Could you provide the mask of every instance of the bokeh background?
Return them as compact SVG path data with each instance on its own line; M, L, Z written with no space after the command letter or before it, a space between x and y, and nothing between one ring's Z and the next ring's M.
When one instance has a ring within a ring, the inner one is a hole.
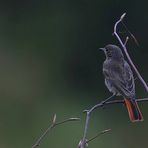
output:
M104 79L102 73L102 63L105 58L102 52L96 50L100 47L104 47L107 43L119 44L116 38L112 36L113 28L114 24L123 13L127 11L127 15L124 21L130 30L135 36L141 46L136 46L132 39L128 43L129 52L132 58L145 80L148 81L148 72L147 68L148 60L148 40L148 8L147 1L133 1L125 0L123 1L113 0L43 0L1 0L0 3L0 119L0 148L27 148L32 146L35 141L48 126L51 122L54 113L57 113L57 122L72 117L80 117L82 121L69 123L59 126L46 137L40 147L43 148L75 148L82 136L84 127L85 116L82 112L110 95L104 84ZM148 146L148 103L140 103L145 121L140 123L131 123L128 118L127 111L123 105L115 105L109 106L104 109L98 109L93 113L89 130L88 137L92 137L97 133L105 129L111 128L112 130L109 134L103 135L89 144L89 148L97 148L95 147L106 148L108 147L113 148L147 148ZM136 79L137 98L142 98L147 96L142 85ZM121 35L124 39L126 35L122 26L120 26Z

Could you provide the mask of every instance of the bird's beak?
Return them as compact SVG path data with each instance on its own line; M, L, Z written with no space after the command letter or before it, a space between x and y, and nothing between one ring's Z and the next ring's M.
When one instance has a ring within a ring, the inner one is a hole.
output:
M104 48L99 48L99 50L104 51L106 49Z

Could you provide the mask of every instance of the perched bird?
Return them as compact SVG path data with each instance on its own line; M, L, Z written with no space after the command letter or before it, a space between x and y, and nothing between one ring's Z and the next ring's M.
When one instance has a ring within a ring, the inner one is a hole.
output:
M143 117L139 107L135 99L135 84L134 80L133 73L129 65L125 59L121 49L118 46L109 44L103 48L101 48L99 49L103 50L106 56L106 59L103 64L103 72L105 79L105 84L111 93L113 93L114 96L122 96L124 97L125 105L126 105L130 120L133 122L138 121L142 121L143 119Z

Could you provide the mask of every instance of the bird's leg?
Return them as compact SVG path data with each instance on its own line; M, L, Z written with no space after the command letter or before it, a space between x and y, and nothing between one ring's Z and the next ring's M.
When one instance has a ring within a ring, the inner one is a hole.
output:
M101 102L102 106L108 101L114 97L115 95L114 93L113 95L109 97L103 101Z

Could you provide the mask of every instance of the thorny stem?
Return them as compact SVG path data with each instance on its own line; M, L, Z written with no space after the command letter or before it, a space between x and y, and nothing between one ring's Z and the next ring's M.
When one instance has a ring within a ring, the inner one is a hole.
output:
M143 85L147 93L148 91L148 87L146 83L142 77L134 64L131 59L127 51L127 48L126 47L117 33L117 26L121 21L122 23L122 21L124 18L126 14L125 12L115 24L114 27L114 33L113 33L116 37L120 43L126 55L129 62L137 75L139 79Z

